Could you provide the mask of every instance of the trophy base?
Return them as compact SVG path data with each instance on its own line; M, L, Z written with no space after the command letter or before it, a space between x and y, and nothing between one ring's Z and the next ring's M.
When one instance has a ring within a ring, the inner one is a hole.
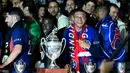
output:
M37 72L35 73L68 73L67 70L68 69L56 69L44 68L37 68Z
M61 68L59 66L54 64L50 64L47 68L52 68L50 69L57 68Z

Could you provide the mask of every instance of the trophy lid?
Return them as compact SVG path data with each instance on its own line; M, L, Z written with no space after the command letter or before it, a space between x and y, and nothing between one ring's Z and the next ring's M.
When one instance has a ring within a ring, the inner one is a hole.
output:
M52 31L46 38L48 41L59 41L58 37L55 35L55 32L56 34L58 29L56 28L55 27Z

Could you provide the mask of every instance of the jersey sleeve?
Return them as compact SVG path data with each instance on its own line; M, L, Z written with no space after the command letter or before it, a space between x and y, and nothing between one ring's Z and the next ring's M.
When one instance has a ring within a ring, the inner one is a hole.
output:
M102 53L101 51L102 51L100 47L100 44L98 32L94 31L93 34L92 38L93 36L92 41L92 43L89 50L92 55L93 58L97 61Z
M13 45L19 44L22 45L23 43L23 37L24 39L23 34L24 34L20 28L19 29L15 29L12 33L12 39Z

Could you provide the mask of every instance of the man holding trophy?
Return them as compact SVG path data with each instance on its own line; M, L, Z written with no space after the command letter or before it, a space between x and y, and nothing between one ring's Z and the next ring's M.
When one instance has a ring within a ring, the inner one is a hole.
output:
M66 46L68 50L69 48L70 52L70 63L72 70L70 71L77 73L93 73L96 68L96 65L95 64L99 57L101 52L99 44L100 44L97 32L96 31L96 30L89 26L90 25L85 24L87 17L86 19L86 15L84 11L79 9L75 9L77 10L74 13L74 24L70 25L71 26L66 29L65 30L63 36L66 40Z
M7 50L9 54L7 56L7 54L3 56L3 63L4 64L0 65L0 68L4 68L5 67L8 65L10 65L12 69L12 65L14 68L11 72L12 73L31 73L26 70L23 70L28 67L29 67L29 60L30 58L28 54L29 45L28 41L29 41L28 33L26 31L23 27L23 20L22 22L24 15L21 9L17 8L13 8L8 12L7 13L5 21L6 23L7 21L7 25L11 28L6 37L6 48L9 50Z

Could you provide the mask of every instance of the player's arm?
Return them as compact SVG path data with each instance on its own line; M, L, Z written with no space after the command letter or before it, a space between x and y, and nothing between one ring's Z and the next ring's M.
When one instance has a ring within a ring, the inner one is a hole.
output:
M14 46L12 51L7 60L1 65L0 64L0 68L3 68L9 64L14 61L21 52L22 48L22 45L18 44Z

